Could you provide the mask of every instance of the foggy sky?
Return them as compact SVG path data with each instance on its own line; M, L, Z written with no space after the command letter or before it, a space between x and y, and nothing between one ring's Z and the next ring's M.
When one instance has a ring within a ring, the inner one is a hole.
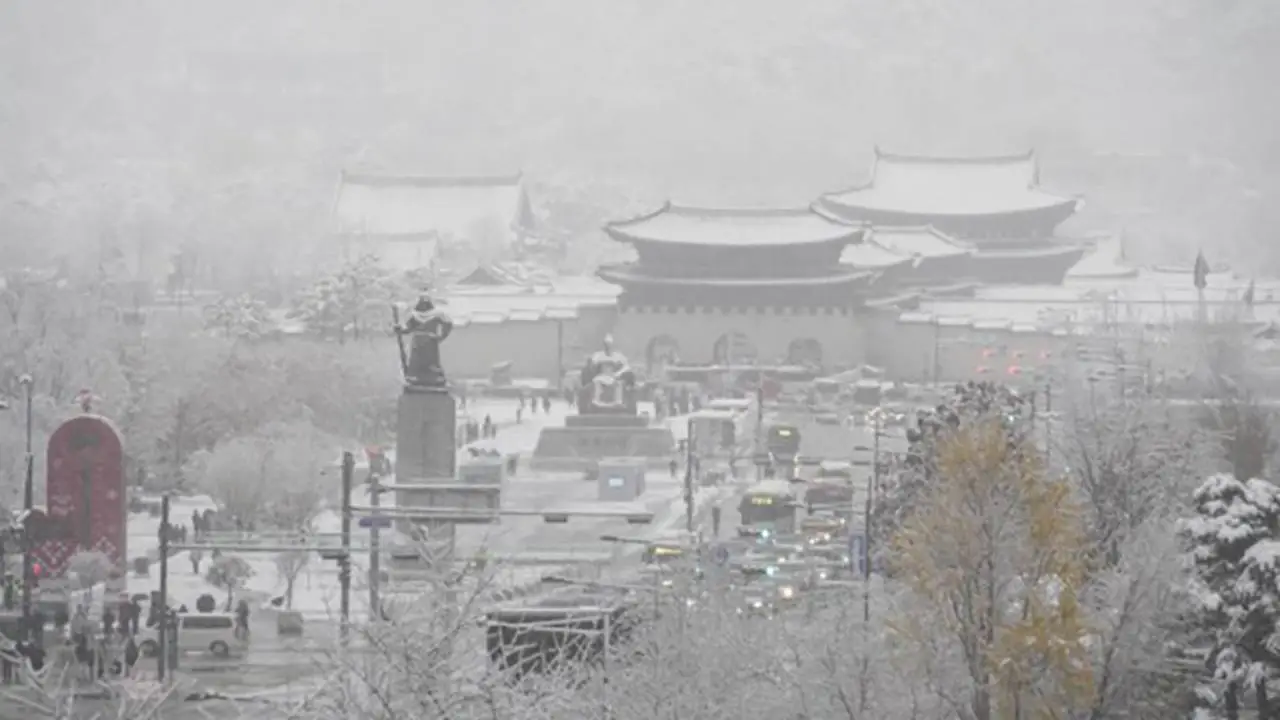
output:
M1039 148L1048 187L1087 196L1100 221L1144 234L1148 250L1227 235L1233 248L1258 246L1279 217L1266 201L1276 190L1276 109L1267 68L1280 60L1277 12L1261 0L1084 0L1068 3L1039 0L808 0L794 4L748 0L549 0L542 2L367 0L231 0L68 0L5 3L0 13L0 225L7 244L32 235L76 247L104 226L145 224L162 237L265 234L297 244L323 228L337 172L346 166L428 174L471 174L517 170L575 185L619 185L635 196L700 202L793 204L861 180L873 144L899 151L972 154Z

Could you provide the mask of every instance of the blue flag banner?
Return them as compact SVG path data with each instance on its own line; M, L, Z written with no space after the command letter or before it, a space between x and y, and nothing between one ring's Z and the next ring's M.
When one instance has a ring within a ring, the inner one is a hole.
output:
M852 571L859 577L865 576L866 572L866 547L865 536L860 533L851 533L849 539L850 561Z

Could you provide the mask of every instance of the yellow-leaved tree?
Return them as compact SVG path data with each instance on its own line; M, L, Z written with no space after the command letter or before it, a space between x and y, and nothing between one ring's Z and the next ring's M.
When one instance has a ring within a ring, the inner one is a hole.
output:
M900 649L925 657L931 677L924 679L962 715L977 720L1067 717L1072 710L1088 707L1093 695L1087 623L1076 596L1084 582L1088 547L1081 511L1066 481L1046 476L1043 460L1031 441L1009 432L999 419L974 419L947 431L937 439L938 472L892 541L894 572L909 591L890 625Z

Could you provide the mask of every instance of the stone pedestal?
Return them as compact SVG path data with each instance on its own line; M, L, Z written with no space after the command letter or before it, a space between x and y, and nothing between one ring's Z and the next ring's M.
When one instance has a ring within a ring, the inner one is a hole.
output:
M456 463L454 436L456 431L456 402L448 392L405 392L398 402L396 473L398 482L419 482L429 478L449 478L443 482L451 482L455 475Z
M599 461L608 458L629 458L641 461L650 469L665 468L675 451L673 434L666 425L649 426L645 418L629 415L587 415L568 416L565 427L547 427L542 430L531 463L534 470L561 471L585 471L596 467Z
M486 464L468 468L460 475L456 462L454 436L456 425L456 405L453 397L447 392L405 392L398 403L397 448L395 475L396 503L398 508L430 511L436 514L396 523L399 529L413 536L416 530L428 530L428 543L439 545L442 538L452 538L457 523L492 523L498 521L502 488L501 461L496 462L497 474Z

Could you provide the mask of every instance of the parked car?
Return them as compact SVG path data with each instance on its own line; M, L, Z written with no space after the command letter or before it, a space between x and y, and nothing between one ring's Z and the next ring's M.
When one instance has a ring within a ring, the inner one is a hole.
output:
M194 652L206 652L218 658L223 658L244 654L248 649L248 638L237 636L234 614L228 613L178 613L177 645L179 653ZM143 657L155 657L160 650L157 627L148 627L141 631L138 638L138 649Z

